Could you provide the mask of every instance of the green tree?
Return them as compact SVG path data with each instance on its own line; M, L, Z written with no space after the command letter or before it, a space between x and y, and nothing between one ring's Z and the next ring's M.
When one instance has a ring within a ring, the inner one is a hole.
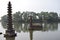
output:
M1 17L1 20L5 22L9 21L7 19L7 15L3 15L5 16Z
M20 18L21 13L19 11L14 14L13 15L13 21L20 21L21 16Z
M49 20L52 21L58 21L58 14L53 12L50 12L49 15Z

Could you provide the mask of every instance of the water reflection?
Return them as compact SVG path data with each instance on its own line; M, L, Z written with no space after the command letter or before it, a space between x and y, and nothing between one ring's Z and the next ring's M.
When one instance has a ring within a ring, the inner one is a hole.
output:
M30 40L33 40L33 30L29 30L30 34Z
M55 23L49 23L45 22L44 24L43 22L43 31L50 31L48 30L53 31L54 31L58 29L58 23L57 22Z
M22 32L20 31L27 32L29 31L29 23L24 23L14 22L13 25L16 32ZM58 29L58 23L57 22L55 23L49 23L46 22L42 23L42 25L43 27L41 31L54 31ZM6 30L7 26L7 23L5 22L1 22L4 29L5 28Z
M3 22L3 20L1 23L2 27L6 29L7 27L7 22Z
M22 23L16 22L17 23L14 22L13 24L14 28L17 32L21 32L22 28Z
M40 30L35 29L35 30L30 29L29 31L30 26L29 28L29 23L24 23L14 22L13 25L16 32L19 33L22 31L25 32L29 32L30 36L30 40L33 40L33 35L34 31L43 31L41 32L46 31L54 31L58 30L58 23L57 22L55 23L48 23L46 22L42 23L42 28L40 28ZM2 23L2 27L6 29L7 27L7 23L5 22L0 22ZM15 40L15 37L6 37L6 40Z

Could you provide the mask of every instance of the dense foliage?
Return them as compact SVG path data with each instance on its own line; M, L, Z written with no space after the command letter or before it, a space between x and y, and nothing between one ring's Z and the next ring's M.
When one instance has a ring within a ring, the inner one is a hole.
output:
M44 21L53 22L57 22L58 20L58 14L54 12L41 12L41 13L29 12L28 11L26 12L21 13L19 10L18 12L17 12L12 15L12 19L14 20L11 21L16 22L29 22L30 18L29 20L29 16L33 16L32 17L33 20L31 21L36 22L46 22ZM7 22L7 17L9 16L5 15L2 17L1 16L1 20Z

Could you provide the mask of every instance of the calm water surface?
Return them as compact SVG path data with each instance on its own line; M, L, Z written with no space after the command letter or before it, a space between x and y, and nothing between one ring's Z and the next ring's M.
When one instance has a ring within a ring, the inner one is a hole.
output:
M12 37L8 38L10 37L6 38L4 36L6 28L7 30L7 25L5 24L8 24L4 22L0 22L0 32L4 33L1 35L0 36L0 40L60 40L60 23L46 23L46 22L42 24L43 26L43 28L39 30L35 29L36 30L29 30L29 24L27 23L16 23L18 22L14 23L13 24L14 28L17 34L17 36L16 37Z

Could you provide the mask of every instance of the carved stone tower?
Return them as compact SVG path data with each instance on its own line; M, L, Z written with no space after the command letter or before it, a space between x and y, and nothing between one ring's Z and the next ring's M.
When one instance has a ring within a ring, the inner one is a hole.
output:
M13 29L12 22L12 13L11 15L12 11L11 7L12 8L11 6L11 2L9 0L8 7L8 15L7 13L8 17L7 16L8 21L6 33L4 36L8 36L13 37L11 36L16 36L15 30Z

